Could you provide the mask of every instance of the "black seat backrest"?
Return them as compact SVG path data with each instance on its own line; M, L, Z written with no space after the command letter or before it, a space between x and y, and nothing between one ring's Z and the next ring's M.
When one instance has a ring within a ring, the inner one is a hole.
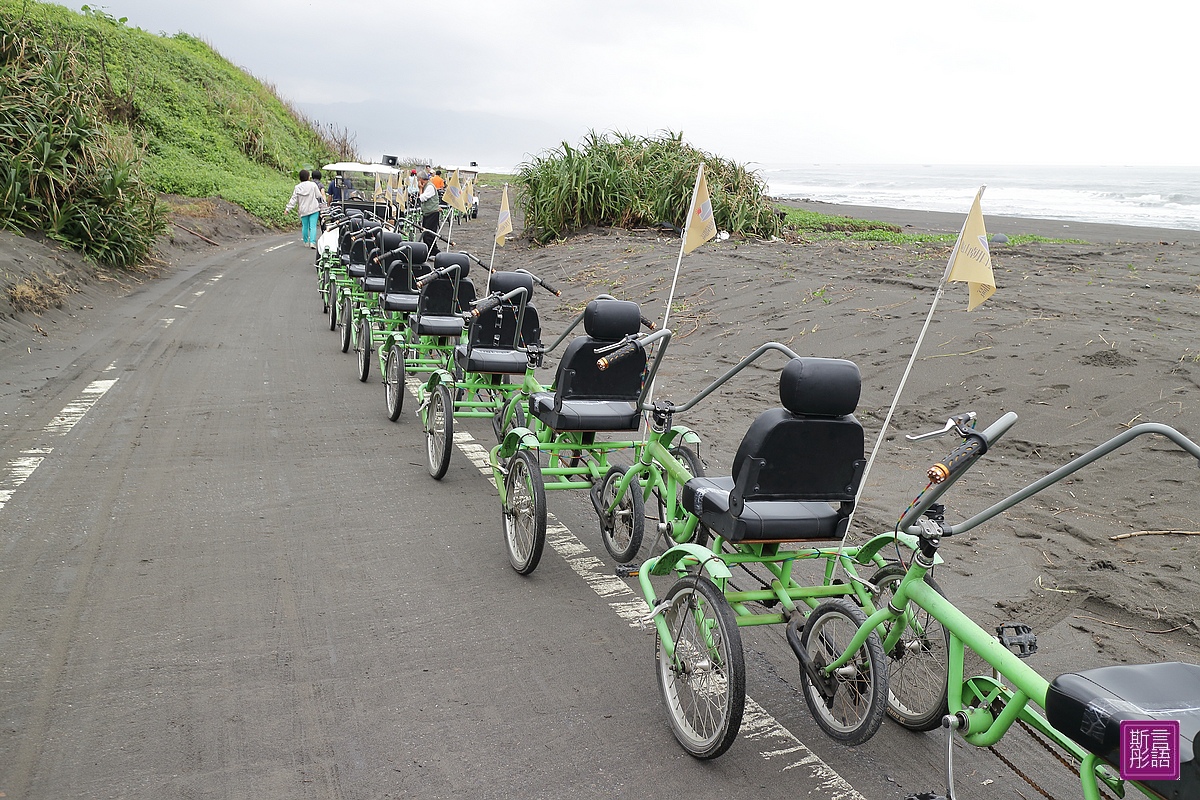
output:
M460 282L469 269L469 257L461 253L438 253L435 257L433 267L434 271L457 265L457 270L451 272L447 275L438 277L421 289L421 300L418 313L436 316L450 316L459 313L458 304L458 294Z
M425 243L405 241L400 234L385 232L380 241L381 253L387 253L403 246L403 251L385 260L383 268L386 276L383 292L387 294L417 294L415 279L428 270L424 267L428 253L428 247Z
M528 313L529 306L527 302L533 291L533 280L531 274L520 272L496 272L490 277L489 292L505 294L523 287L525 293L492 309L487 310L472 322L470 341L471 347L513 349L525 345L517 331L518 319ZM524 329L524 320L520 319Z
M638 334L641 318L640 307L632 301L597 299L588 303L584 313L585 335L573 339L564 352L556 377L556 402L567 400L613 400L634 402L639 399L647 360L645 351L638 345L636 352L601 371L596 362L601 355L596 350L621 340L624 336Z
M364 224L364 218L360 215L355 216L351 216L339 226L339 254L344 255L349 255L351 250L351 245L355 234L363 228Z
M853 414L860 396L861 378L857 364L847 360L820 358L796 358L787 364L781 374L779 393L783 408L770 409L759 416L746 432L733 460L733 476L743 490L742 499L848 502L854 500L865 463L863 429ZM742 474L747 468L751 471L749 480Z

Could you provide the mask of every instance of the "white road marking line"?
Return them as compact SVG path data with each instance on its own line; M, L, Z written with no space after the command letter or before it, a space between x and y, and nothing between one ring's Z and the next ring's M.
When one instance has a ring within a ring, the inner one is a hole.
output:
M264 254L269 253L274 251L291 245L295 243L294 241L290 241L279 245L269 248L264 251L263 250Z
M42 429L45 434L60 436L69 432L95 403L117 382L116 378L95 380L85 388L78 399L69 404ZM53 450L51 446L41 446L23 451L21 456L12 460L8 464L4 474L0 475L0 510L2 510L18 488L27 480ZM103 371L109 372L115 369L115 361Z
M170 326L175 320L174 318L164 318L159 321L163 323L163 327L165 328Z
M193 293L194 297L199 297L203 295L203 293L204 295L206 290L200 290Z
M777 741L783 746L760 750L761 757L767 760L788 756L781 768L782 772L806 766L810 774L827 792L827 800L866 800L850 784L748 695L739 735L749 740ZM610 601L608 605L632 627L641 628L640 621L646 612L646 604L625 581L608 571L603 561L590 555L590 550L551 513L547 511L547 541L572 569L602 598L635 598ZM482 446L468 432L456 431L453 438L460 451L494 484L488 449ZM410 376L406 382L413 391L421 383Z

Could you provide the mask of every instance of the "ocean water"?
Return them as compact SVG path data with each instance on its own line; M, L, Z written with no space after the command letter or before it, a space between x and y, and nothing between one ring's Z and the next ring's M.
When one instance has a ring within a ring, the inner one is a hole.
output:
M772 165L758 167L772 196L855 205L966 213L980 185L987 185L982 202L983 214L1193 230L1200 230L1200 167L1112 167L861 165Z

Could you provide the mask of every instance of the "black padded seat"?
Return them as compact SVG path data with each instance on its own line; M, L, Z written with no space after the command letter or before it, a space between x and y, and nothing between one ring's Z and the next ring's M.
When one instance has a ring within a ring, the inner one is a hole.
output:
M447 316L427 314L422 314L414 318L414 328L417 336L458 337L462 335L464 328L464 320L458 316Z
M641 415L635 404L628 402L604 400L564 400L559 408L555 409L555 394L547 392L539 392L530 396L529 411L552 429L558 431L636 431L639 427Z
M1046 712L1048 721L1084 748L1118 769L1120 765L1120 724L1122 720L1178 720L1180 724L1180 779L1176 781L1143 781L1144 785L1168 800L1194 800L1200 796L1200 767L1195 750L1195 740L1200 727L1200 665L1176 662L1140 665L1116 665L1060 675L1051 682L1047 695Z
M773 500L763 502L747 501L736 521L737 527L722 535L731 540L775 540L784 541L841 539L845 533L838 530L843 517L838 509L826 502L813 502ZM730 496L736 483L732 477L717 478L694 478L683 486L682 502L685 509L693 511L700 509L698 516L707 521L717 517L730 518Z
M453 266L459 267L447 275L438 276L420 290L417 307L411 319L411 327L417 336L449 337L460 338L465 329L465 322L459 314L456 301L460 277L469 267L469 258L463 253L440 253L434 258L433 271Z
M494 308L486 310L471 323L469 342L456 346L455 363L466 372L515 375L525 373L528 361L527 353L522 349L521 332L517 330L517 320L522 319L522 330L527 329L523 319L530 311L527 301L533 290L533 278L528 273L514 272L497 272L491 276L488 288L489 293L507 294L518 289L524 289L525 293ZM460 288L460 306L469 307L469 303L463 303L463 289L469 282ZM536 326L536 312L533 320Z
M401 248L401 252L387 258L384 267L385 278L379 300L381 310L409 314L417 310L419 296L413 284L415 272L422 269L428 254L428 247L422 242L405 241L400 234L385 231L380 234L379 249L381 253L390 253Z
M641 416L638 407L647 360L645 351L638 345L633 353L601 371L596 362L601 355L596 352L638 332L641 321L640 307L635 302L597 299L590 302L584 312L585 335L575 338L567 347L560 362L553 393L543 392L530 395L529 412L555 431L630 431L639 429Z
M401 293L382 293L380 299L380 305L383 311L387 311L405 313L412 313L416 311L418 306L419 296L415 294Z
M366 274L366 264L357 264L352 262L347 265L347 272L349 277L354 278L364 278Z
M789 362L781 372L779 393L783 408L765 410L748 429L733 460L733 477L694 478L683 486L683 507L696 515L713 531L729 541L756 540L795 541L844 539L854 499L865 466L863 429L853 415L859 399L861 379L857 364L842 359L798 358Z
M364 276L362 283L363 290L369 293L382 293L384 289L386 278L381 276Z
M528 360L526 351L513 349L474 347L468 350L467 346L460 344L455 349L455 362L466 372L500 374L525 374Z

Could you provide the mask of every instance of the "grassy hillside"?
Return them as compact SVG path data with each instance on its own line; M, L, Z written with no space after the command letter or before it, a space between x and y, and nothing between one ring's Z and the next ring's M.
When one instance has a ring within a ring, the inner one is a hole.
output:
M316 166L339 157L334 140L280 99L272 89L223 58L204 42L183 33L166 39L132 27L104 12L84 6L81 13L56 5L21 0L0 0L0 165L0 221L0 226L15 230L39 230L74 245L105 263L136 263L137 243L115 247L96 246L113 224L140 229L139 240L162 226L161 212L146 193L165 192L195 197L221 196L272 224L286 223L282 210L300 168Z

